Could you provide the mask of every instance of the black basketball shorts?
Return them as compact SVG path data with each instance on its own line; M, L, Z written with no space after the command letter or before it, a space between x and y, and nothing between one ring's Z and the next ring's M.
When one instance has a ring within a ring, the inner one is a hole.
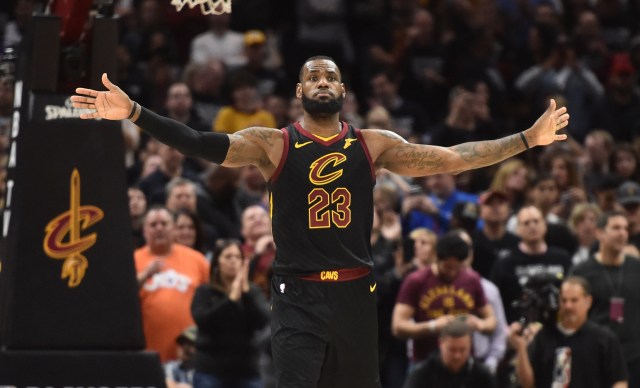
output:
M378 334L376 296L376 284L371 273L354 280L337 281L329 275L325 281L311 281L289 276L274 275L272 281L272 351L278 388L380 388L378 365Z

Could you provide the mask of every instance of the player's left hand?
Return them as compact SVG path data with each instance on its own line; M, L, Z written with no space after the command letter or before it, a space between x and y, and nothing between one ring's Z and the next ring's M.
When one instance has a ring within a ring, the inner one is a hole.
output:
M556 101L551 99L548 109L539 117L532 127L524 132L530 147L538 145L544 146L552 143L556 141L567 140L567 134L559 134L556 132L567 126L569 122L569 115L565 106L556 110Z

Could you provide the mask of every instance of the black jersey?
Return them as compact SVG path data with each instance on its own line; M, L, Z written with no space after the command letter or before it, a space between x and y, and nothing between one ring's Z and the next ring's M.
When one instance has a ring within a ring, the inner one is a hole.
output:
M271 213L274 239L277 249L276 258L273 265L274 273L282 275L301 275L334 269L372 266L370 241L373 213L373 187L375 183L375 174L372 162L362 135L359 130L343 122L340 134L328 140L324 140L309 133L297 123L283 129L284 145L281 160L269 183Z

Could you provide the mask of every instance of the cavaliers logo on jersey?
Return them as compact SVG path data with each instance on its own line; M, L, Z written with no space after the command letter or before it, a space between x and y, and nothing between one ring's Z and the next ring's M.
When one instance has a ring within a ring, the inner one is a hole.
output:
M335 152L322 156L310 164L309 181L318 186L322 186L334 181L343 175L343 169L334 169L339 165L347 160L347 158L344 154Z

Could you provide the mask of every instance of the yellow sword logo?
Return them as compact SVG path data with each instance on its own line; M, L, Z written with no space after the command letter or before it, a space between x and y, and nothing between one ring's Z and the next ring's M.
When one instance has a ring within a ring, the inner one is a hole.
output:
M357 138L347 138L346 137L345 142L343 149L347 149L350 145L351 147L352 142L354 142L358 140Z
M94 233L81 237L80 233L103 218L104 213L99 207L84 205L80 206L80 175L77 169L74 169L71 176L70 187L70 209L51 220L45 228L45 237L43 243L43 249L48 256L54 259L64 259L61 276L62 279L68 278L68 288L77 287L84 277L88 264L87 259L81 253L94 245L98 235ZM65 242L62 241L67 235L69 239Z

